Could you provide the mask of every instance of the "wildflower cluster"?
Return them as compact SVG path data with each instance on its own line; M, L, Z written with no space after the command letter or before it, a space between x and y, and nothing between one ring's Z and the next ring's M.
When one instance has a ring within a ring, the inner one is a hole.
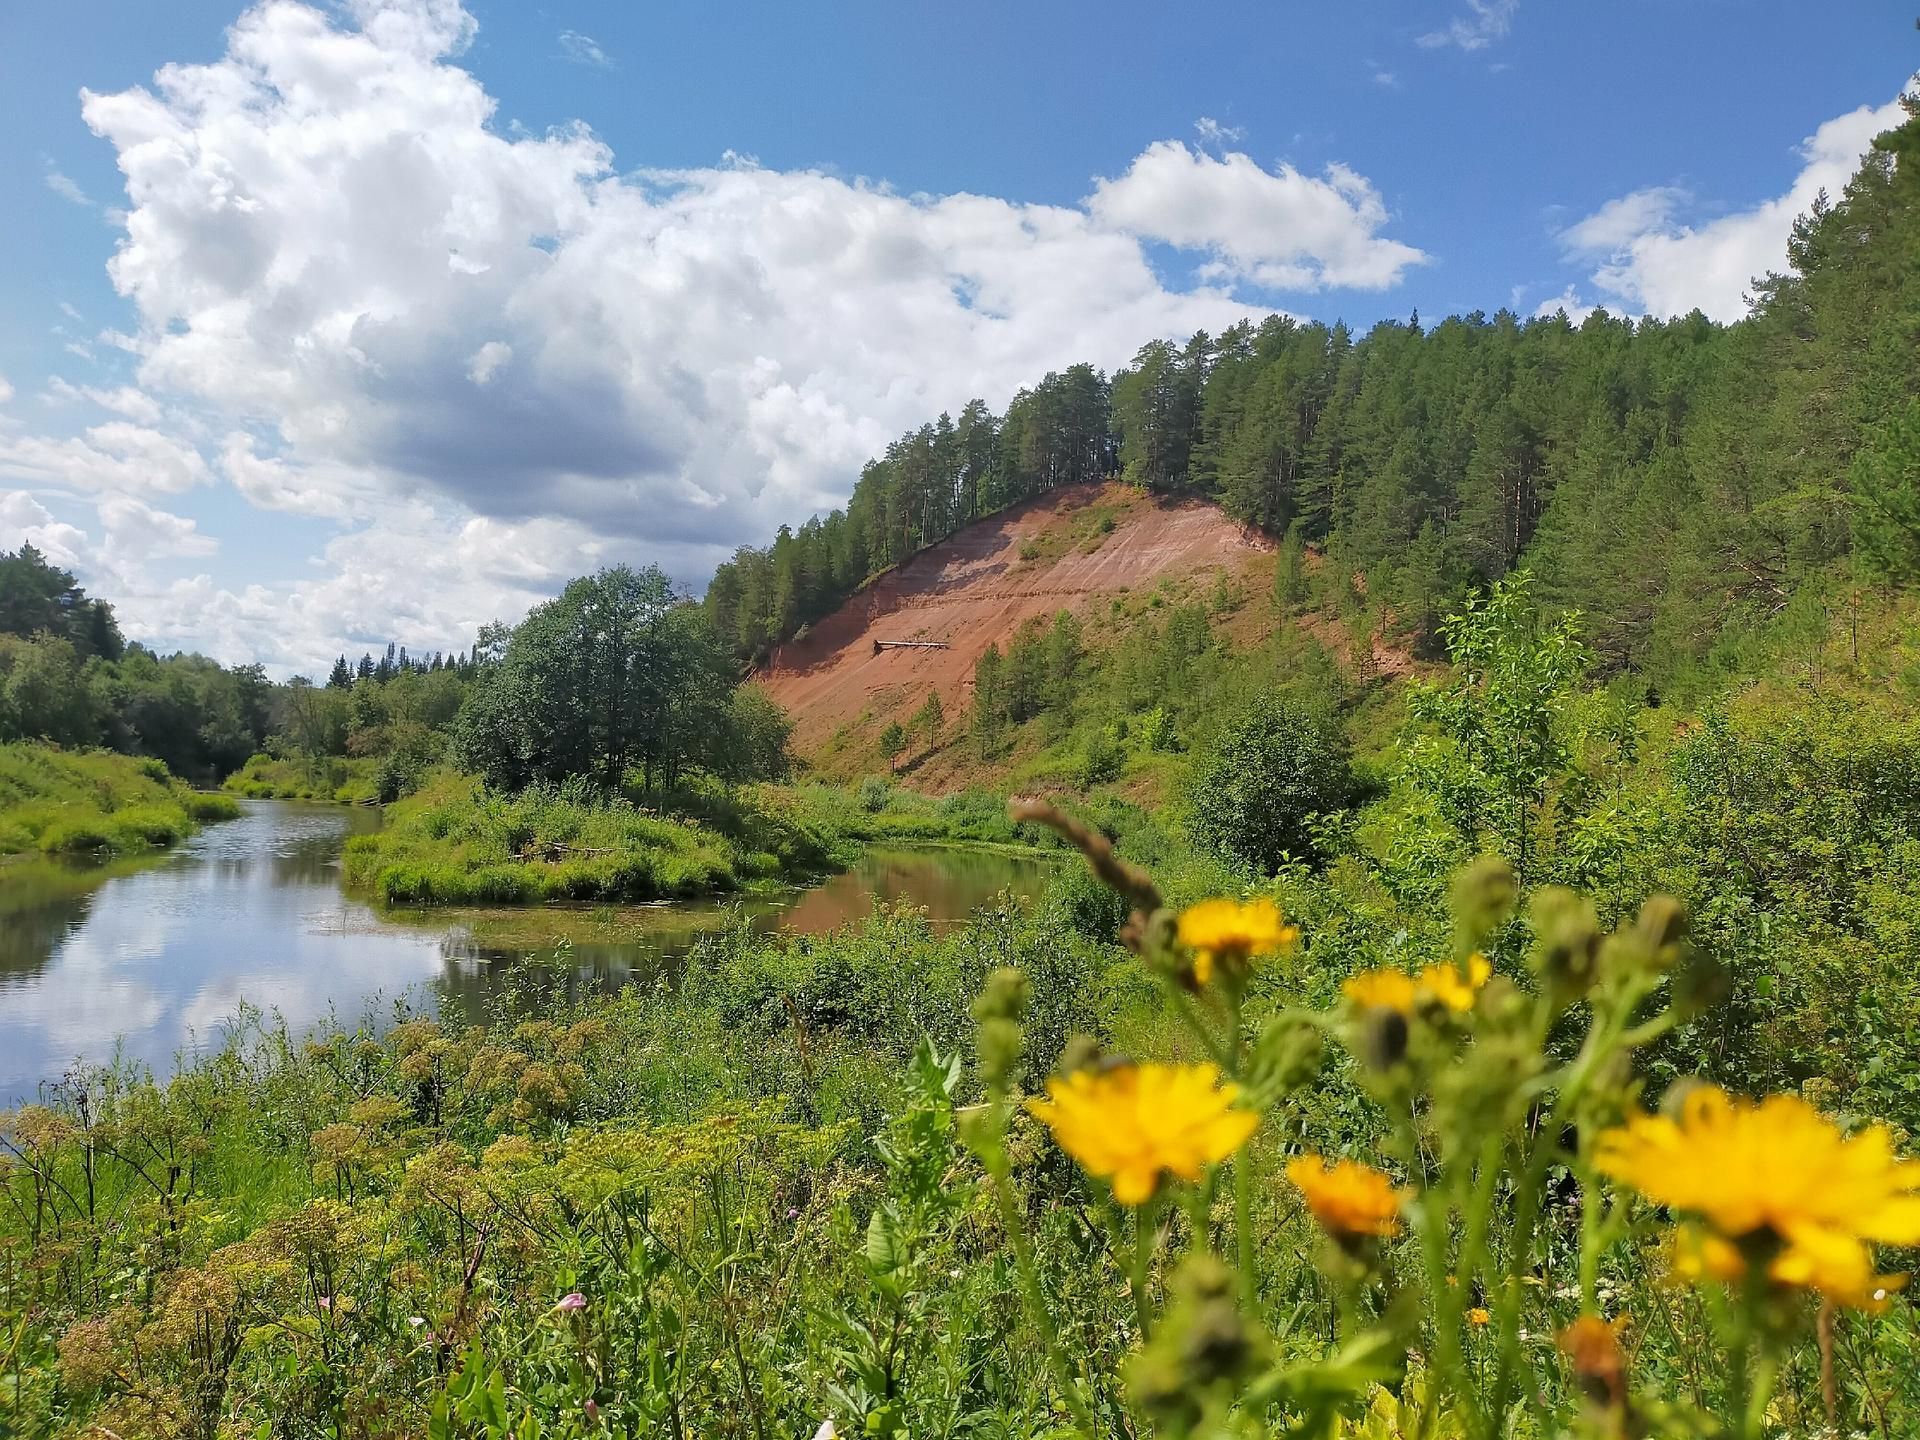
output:
M1715 973L1687 944L1681 907L1661 897L1609 933L1580 896L1547 887L1516 917L1520 887L1499 861L1478 861L1454 887L1454 951L1417 966L1351 974L1330 1010L1276 1009L1255 1025L1246 1002L1263 984L1261 964L1304 943L1272 898L1212 899L1172 914L1150 881L1073 823L1029 805L1023 816L1056 823L1136 909L1127 937L1203 1061L1114 1058L1083 1042L1024 1107L1002 1065L971 1138L1016 1225L1010 1121L1024 1108L1111 1201L1115 1257L1134 1305L1134 1356L1124 1367L1131 1402L1168 1434L1320 1434L1369 1406L1380 1382L1404 1388L1422 1433L1505 1434L1516 1403L1558 1390L1595 1435L1643 1434L1694 1425L1685 1406L1635 1378L1624 1278L1664 1254L1671 1278L1727 1286L1705 1314L1729 1360L1723 1398L1736 1435L1761 1434L1784 1348L1808 1328L1807 1294L1827 1305L1883 1309L1905 1277L1878 1271L1872 1246L1920 1244L1920 1162L1900 1159L1884 1128L1848 1134L1797 1096L1746 1101L1707 1086L1675 1085L1672 1114L1644 1113L1635 1058L1713 997ZM1325 1355L1302 1319L1262 1293L1266 1248L1287 1242L1271 1218L1287 1197L1324 1237L1320 1262L1340 1347ZM1303 1143L1322 1036L1336 1042L1384 1121L1370 1153L1321 1154ZM1054 1355L1055 1386L1082 1433L1099 1433L1098 1390L1078 1356ZM1058 1328L1019 1239L1032 1322L1051 1347ZM1634 1196L1678 1220L1649 1218Z

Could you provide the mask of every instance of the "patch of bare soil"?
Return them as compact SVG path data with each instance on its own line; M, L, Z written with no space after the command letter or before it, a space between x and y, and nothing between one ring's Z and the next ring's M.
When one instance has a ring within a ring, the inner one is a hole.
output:
M970 708L973 667L990 644L1006 646L1027 619L1071 609L1096 626L1090 612L1116 594L1153 587L1165 576L1192 583L1224 568L1236 574L1251 569L1273 546L1210 503L1189 499L1159 500L1118 484L1070 487L978 522L883 575L842 607L778 650L760 679L795 720L794 746L804 755L865 715L877 723L906 718L937 690L951 725Z

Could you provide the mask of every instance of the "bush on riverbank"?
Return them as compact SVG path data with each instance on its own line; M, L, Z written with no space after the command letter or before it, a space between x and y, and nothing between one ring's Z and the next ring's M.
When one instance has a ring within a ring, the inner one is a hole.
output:
M262 753L251 756L243 767L225 779L224 789L247 798L371 804L379 798L378 758L333 757L276 757Z
M201 822L233 818L240 808L230 796L197 792L171 776L163 762L104 752L69 752L45 745L17 743L0 746L0 855L34 851L50 854L118 853L170 846L193 832Z
M442 774L415 796L389 807L382 830L348 841L344 869L349 883L393 905L519 905L555 901L632 902L729 892L755 882L796 878L837 868L847 857L834 836L777 804L769 793L683 792L671 797L672 811L640 806L623 797L604 795L583 784L564 787L536 784L511 797L492 792L470 777Z

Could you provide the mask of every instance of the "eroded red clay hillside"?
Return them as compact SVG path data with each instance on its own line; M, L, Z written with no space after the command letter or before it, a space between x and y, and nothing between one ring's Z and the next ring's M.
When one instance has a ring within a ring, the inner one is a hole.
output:
M1116 483L1067 488L976 523L884 575L806 633L778 650L761 679L795 721L795 747L805 754L865 714L878 724L906 718L937 690L951 724L970 707L973 666L991 643L1005 646L1026 619L1070 609L1089 621L1089 642L1101 642L1092 608L1116 594L1153 587L1165 576L1187 583L1207 581L1211 571L1244 569L1272 545L1210 504L1194 500L1158 500ZM877 648L876 641L933 641L947 648Z

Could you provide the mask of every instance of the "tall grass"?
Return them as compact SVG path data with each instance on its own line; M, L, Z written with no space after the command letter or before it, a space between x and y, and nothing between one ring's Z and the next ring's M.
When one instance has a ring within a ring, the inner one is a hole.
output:
M171 776L163 762L104 752L69 752L41 744L0 744L0 854L38 853L60 855L120 853L170 846L193 832L200 822L232 818L240 812L231 796L195 792Z

